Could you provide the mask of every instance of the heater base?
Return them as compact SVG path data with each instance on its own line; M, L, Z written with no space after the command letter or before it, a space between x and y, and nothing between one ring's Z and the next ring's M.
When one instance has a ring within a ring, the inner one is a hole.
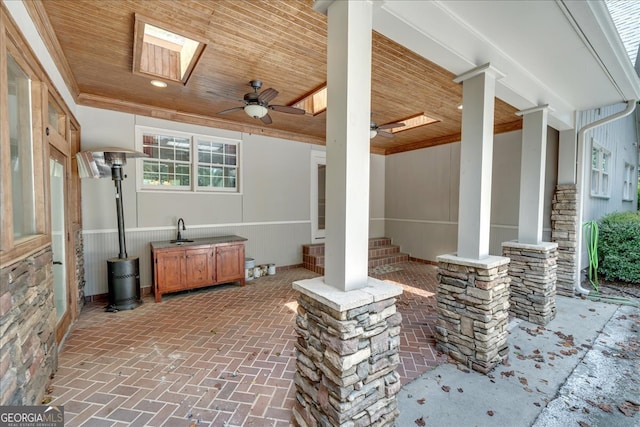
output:
M108 268L108 300L109 304L105 307L105 311L112 312L137 308L142 303L140 289L139 262L138 257L130 257L128 258L114 258L107 260Z

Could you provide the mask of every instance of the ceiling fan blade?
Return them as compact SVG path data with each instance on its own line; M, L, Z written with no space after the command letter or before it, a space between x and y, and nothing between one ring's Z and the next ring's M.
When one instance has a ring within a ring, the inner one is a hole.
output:
M259 94L258 99L260 102L267 103L276 97L279 93L278 91L272 88L268 88Z
M378 128L377 135L378 136L380 136L388 138L393 138L394 136L392 133L384 131L382 131L379 129Z
M267 114L259 119L265 124L271 124L272 122L272 120L269 114Z
M294 107L289 106L275 105L271 105L267 107L272 110L285 113L303 115L301 114L306 114L306 111L302 109Z
M208 91L206 92L214 95L220 97L237 101L242 102L244 102L244 100L242 99L237 98L237 97L219 93L211 91Z
M378 129L388 129L401 127L405 126L405 123L397 122L395 123L391 123L379 126Z
M245 108L243 107L237 107L233 108L221 111L216 114L226 114L234 112L243 110Z

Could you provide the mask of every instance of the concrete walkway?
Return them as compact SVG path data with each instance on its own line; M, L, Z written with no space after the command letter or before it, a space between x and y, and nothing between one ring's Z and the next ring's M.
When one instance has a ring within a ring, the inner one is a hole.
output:
M453 364L444 364L405 385L397 396L400 415L396 424L400 427L425 426L454 427L479 426L534 426L538 427L567 426L593 427L598 426L640 426L640 386L640 321L638 308L557 296L557 317L544 328L518 319L510 323L510 354L508 363L497 367L487 376Z

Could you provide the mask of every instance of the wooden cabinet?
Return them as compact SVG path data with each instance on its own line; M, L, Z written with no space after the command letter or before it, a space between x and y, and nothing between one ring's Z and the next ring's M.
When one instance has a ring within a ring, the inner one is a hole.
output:
M217 281L222 282L227 282L237 280L240 278L244 279L245 275L244 270L245 257L244 250L244 245L232 244L220 245L215 247L215 268Z
M198 239L194 242L187 245L178 246L169 242L151 242L155 302L160 302L163 294L218 284L239 281L243 287L245 283L244 265L245 261L244 238L237 236L223 236L218 238L204 239Z

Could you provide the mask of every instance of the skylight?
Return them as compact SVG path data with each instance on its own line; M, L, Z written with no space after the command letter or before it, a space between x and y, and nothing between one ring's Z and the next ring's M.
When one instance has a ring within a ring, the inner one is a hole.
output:
M164 28L163 24L151 23L149 19L136 14L134 49L134 72L162 78L169 81L179 82L186 84L206 44L193 37Z
M404 126L389 129L389 132L393 133L397 133L409 130L418 127L427 125L438 122L439 120L426 116L423 112L419 114L408 118L403 120L398 121L398 123L404 123Z
M327 106L327 92L326 83L321 86L299 100L289 106L302 109L314 116L315 116L325 111Z

